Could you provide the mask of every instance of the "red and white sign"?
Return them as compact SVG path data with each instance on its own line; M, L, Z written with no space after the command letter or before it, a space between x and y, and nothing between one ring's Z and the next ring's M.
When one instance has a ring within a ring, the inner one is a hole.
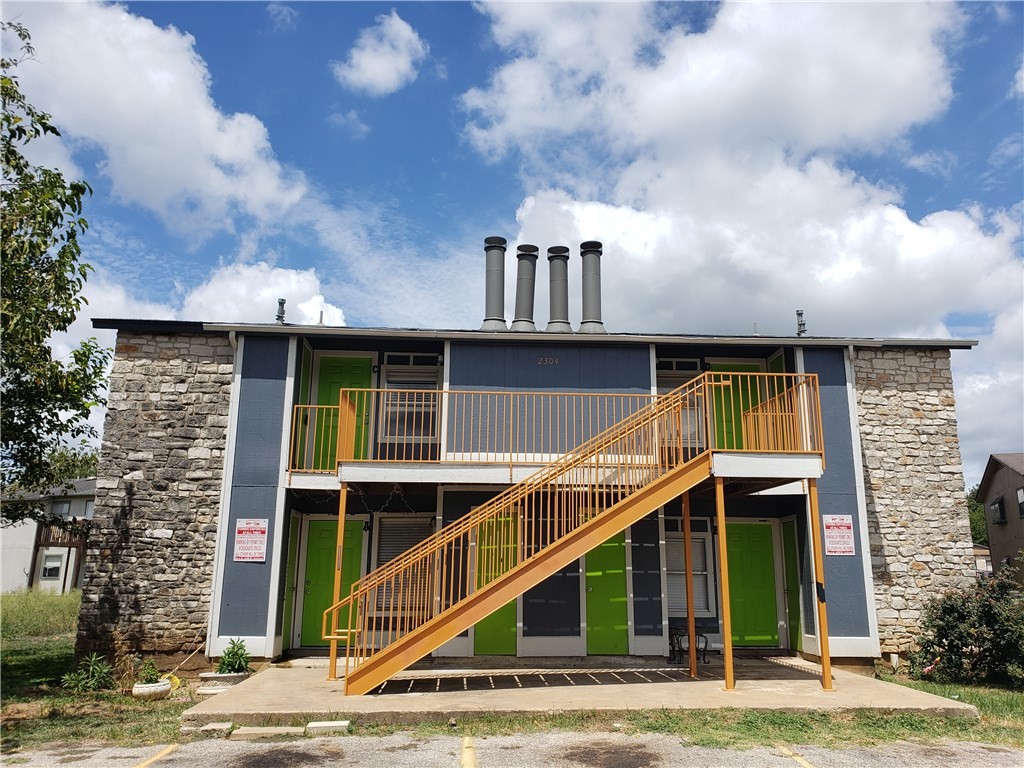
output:
M268 531L268 519L239 519L236 525L233 560L237 562L265 562L266 558Z
M855 556L855 546L853 522L853 515L822 515L824 530L824 547L826 555Z

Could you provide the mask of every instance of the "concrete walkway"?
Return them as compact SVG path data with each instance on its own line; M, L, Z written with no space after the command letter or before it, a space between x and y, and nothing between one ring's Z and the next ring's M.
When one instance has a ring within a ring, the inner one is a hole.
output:
M634 659L614 666L572 666L534 663L529 667L407 670L370 695L345 697L341 681L328 682L325 659L304 659L271 666L230 689L202 701L182 714L182 727L188 729L218 722L231 722L237 725L295 725L313 721L350 720L355 724L390 724L441 723L484 715L592 711L610 713L649 709L703 709L736 708L793 712L870 710L950 716L978 717L974 706L849 672L834 670L834 692L821 690L819 666L797 658L736 659L736 688L730 692L723 689L721 657L716 655L699 665L699 680L689 679L684 668L653 658L647 666Z

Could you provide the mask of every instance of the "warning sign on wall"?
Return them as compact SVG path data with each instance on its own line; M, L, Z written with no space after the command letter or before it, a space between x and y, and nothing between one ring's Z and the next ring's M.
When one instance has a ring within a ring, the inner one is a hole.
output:
M268 527L268 519L238 519L236 526L233 560L237 562L241 561L248 562L265 562L266 558Z
M855 547L852 515L822 515L824 530L824 549L826 555L855 555Z

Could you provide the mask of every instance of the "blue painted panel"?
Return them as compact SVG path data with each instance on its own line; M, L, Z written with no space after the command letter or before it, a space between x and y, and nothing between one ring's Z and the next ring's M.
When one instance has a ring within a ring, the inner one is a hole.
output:
M630 527L633 597L634 633L638 636L660 636L662 632L661 557L659 539L658 514L655 512Z
M270 601L271 557L277 532L275 528L278 481L281 464L281 443L289 342L288 338L264 338L247 336L242 347L241 371L230 496L228 504L228 530L223 571L219 632L220 636L265 636ZM268 556L264 563L233 562L234 536L237 521L244 518L268 519Z
M550 454L568 451L616 423L644 405L650 390L649 349L645 346L623 347L564 346L539 344L520 345L502 344L451 344L448 387L455 390L494 391L526 391L541 393L509 400L489 398L454 398L449 408L447 426L450 436L458 434L463 440L448 439L449 450L460 453L481 452L495 454L519 453ZM578 392L638 395L634 398L586 402L566 399L557 393ZM557 434L545 427L555 418L564 426Z
M806 372L819 374L823 433L825 444L826 470L818 483L820 514L844 514L853 517L857 552L855 556L824 556L829 632L836 636L865 637L869 634L868 616L869 607L864 585L864 570L870 566L870 553L861 552L860 539L856 535L861 523L857 502L857 486L844 352L843 348L810 348L804 350L804 367Z

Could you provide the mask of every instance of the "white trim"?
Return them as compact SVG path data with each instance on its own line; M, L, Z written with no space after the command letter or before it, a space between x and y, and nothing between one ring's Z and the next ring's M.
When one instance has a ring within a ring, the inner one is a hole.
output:
M209 627L206 644L206 656L220 655L228 643L219 641L219 621L221 604L228 532L230 528L229 520L235 444L237 439L237 430L241 381L242 362L246 336L242 335L237 341L237 347L233 351L233 365L231 391L229 401L228 427L225 442L225 451L218 516L215 552L213 566L213 581L209 615Z
M831 657L857 657L878 658L880 654L880 648L877 638L865 637L845 636L830 636L829 640Z
M288 483L288 488L310 490L325 490L338 491L340 484L337 474L311 473L292 473Z
M280 655L283 649L283 638L276 629L278 612L283 609L283 605L279 598L283 590L281 562L289 513L286 503L290 440L291 433L290 420L294 398L295 376L297 348L297 337L291 336L289 340L282 419L283 428L281 438L279 471L274 520L274 538L271 544L270 576L268 588L267 632L264 658L275 658Z
M443 346L443 359L441 389L441 399L437 416L438 422L437 427L439 434L439 456L446 456L448 451L448 432L450 365L451 342L446 340Z
M713 451L711 458L711 471L713 476L752 478L787 478L800 479L821 477L823 472L821 457L815 456L744 453L734 453Z
M446 484L491 485L500 484L504 487L519 482L537 472L544 465L517 465L510 470L509 464L490 465L446 462L442 463L412 462L390 463L366 462L341 462L336 481L347 482L367 482L406 483L417 482Z
M852 439L853 460L856 489L856 498L858 513L858 528L868 621L868 634L875 646L875 657L879 654L879 641L877 607L873 582L873 573L869 534L867 527L867 507L859 417L856 400L856 383L852 357L853 347L848 347L844 353L846 372L848 406Z
M658 395L657 379L657 352L656 345L652 344L649 347L650 390L650 394L655 397Z
M804 351L802 347L796 346L798 347L794 347L794 361L795 373L804 373L806 372L804 364Z
M667 585L667 562L666 545L667 537L665 527L665 521L664 506L658 508L659 561L660 565L662 632L662 648L668 648L669 623ZM709 529L708 537L712 536ZM711 589L709 584L709 594Z
M810 610L813 621L813 634L809 635L805 626L802 647L803 652L819 654L819 623L817 607L817 584L815 570L815 558L814 539L810 506L810 498L808 494L805 498L805 525L806 545L810 567L810 574L812 602ZM824 563L824 556L822 552L822 560ZM800 363L802 364L802 353Z

